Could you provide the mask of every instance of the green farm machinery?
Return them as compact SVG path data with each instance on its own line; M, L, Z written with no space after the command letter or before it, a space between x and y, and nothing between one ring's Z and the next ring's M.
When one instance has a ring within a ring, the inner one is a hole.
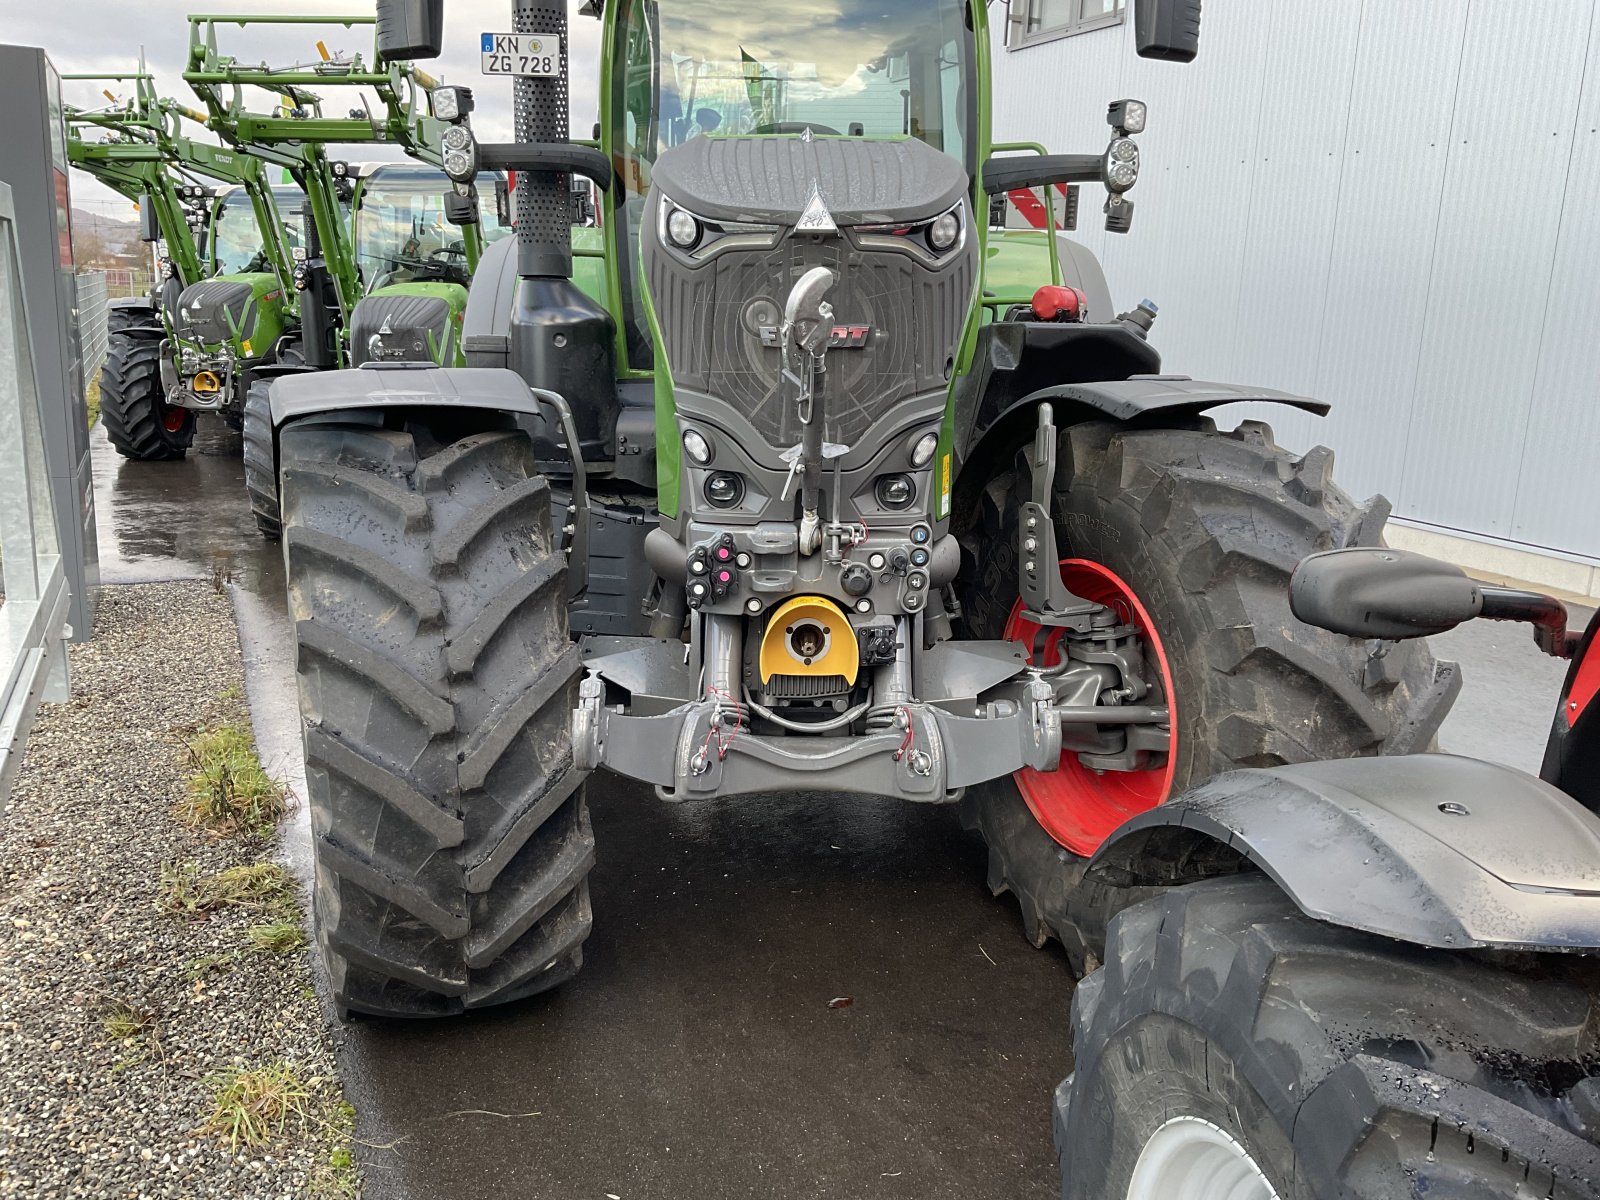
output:
M1068 1197L1483 1196L1464 1181L1518 1178L1548 1196L1593 1194L1583 1113L1596 1111L1583 1055L1559 1061L1557 1046L1593 1050L1593 993L1580 972L1525 1022L1513 1003L1521 958L1471 976L1471 1020L1451 1025L1437 971L1404 988L1391 957L1355 935L1406 928L1425 947L1448 947L1462 898L1491 896L1516 920L1462 915L1483 954L1560 947L1530 941L1521 916L1541 904L1576 921L1593 906L1560 892L1560 870L1492 879L1496 848L1471 834L1458 854L1438 795L1405 786L1460 687L1409 626L1297 619L1290 575L1307 556L1335 549L1387 560L1383 498L1355 504L1332 480L1332 453L1284 449L1264 423L1221 430L1207 413L1226 404L1327 407L1301 396L1165 372L1148 302L1116 313L1092 255L1057 236L1056 188L1099 188L1109 232L1131 227L1140 138L1153 113L1130 97L1107 107L1107 142L1082 154L997 143L991 130L988 7L973 0L837 0L801 10L684 0L591 0L582 11L601 20L600 132L594 142L567 128L568 5L511 0L510 31L480 33L484 70L509 77L515 95L515 141L480 144L472 130L473 97L464 87L432 88L443 166L464 201L482 169L516 171L516 239L474 273L461 326L464 367L369 360L362 368L277 380L269 390L315 852L316 939L342 1015L447 1016L544 993L580 970L593 918L587 878L597 853L585 790L601 767L683 804L784 791L896 797L956 807L989 846L989 884L1019 899L1029 939L1060 939L1080 986L1082 1101L1056 1098ZM437 57L444 42L440 0L379 0L378 52L394 61ZM1137 0L1130 15L1140 54L1185 63L1198 52L1198 0ZM1486 1040L1438 1056L1443 1028L1478 1037L1538 1019L1545 1059L1495 1053ZM1255 1018L1221 1058L1202 1030L1223 1004ZM1274 964L1327 961L1312 987L1279 1005ZM1008 230L995 198L1034 195L1042 227ZM1296 1060L1281 1028L1327 1027L1318 1056ZM1528 836L1553 863L1565 818L1530 824ZM1376 920L1370 898L1416 899L1404 922ZM579 212L573 177L589 180L593 222Z
M206 107L209 125L233 150L285 171L305 193L307 244L292 264L293 285L299 295L300 327L269 363L252 370L239 396L245 444L246 483L259 528L271 538L279 532L267 396L272 379L288 374L358 366L369 361L465 364L461 335L469 283L486 244L476 187L458 191L440 170L448 125L424 111L429 77L401 59L385 59L376 51L333 54L319 38L316 60L284 67L241 60L219 46L221 30L259 25L290 26L309 32L371 29L373 16L195 16L190 17L190 51L184 77ZM334 158L330 147L397 146L421 163L363 165ZM246 106L246 88L271 96L276 107L262 113ZM328 96L349 102L335 113Z
M297 302L291 283L292 253L301 236L298 188L272 185L261 161L184 135L184 120L205 124L204 114L159 96L154 79L144 70L126 76L68 76L79 81L133 87L126 102L107 91L109 107L68 112L70 161L140 206L141 237L158 246L157 280L150 296L114 303L108 357L102 380L102 411L109 439L121 454L141 461L181 458L194 438L197 411L214 411L238 426L241 408L235 401L242 366L271 361L283 336L297 324Z

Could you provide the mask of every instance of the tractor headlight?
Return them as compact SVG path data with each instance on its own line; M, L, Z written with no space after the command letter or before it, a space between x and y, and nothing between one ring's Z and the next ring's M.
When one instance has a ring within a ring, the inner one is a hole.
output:
M680 209L674 208L667 217L666 228L668 239L677 247L684 250L692 250L699 242L703 233L700 224L690 213Z
M477 147L470 130L463 126L455 125L447 129L442 139L443 155L443 167L447 175L455 182L472 182L476 177L478 169Z
M1144 102L1132 99L1124 99L1112 103L1108 110L1107 119L1112 128L1123 134L1139 134L1145 130L1147 121L1147 107Z
M333 176L337 179L344 179L348 177L349 171L348 163L341 161L335 161L330 164Z
M708 477L704 486L704 494L707 501L715 507L725 509L735 507L744 499L745 485L742 476L728 472L717 472Z
M917 469L922 469L928 465L936 452L939 440L939 434L931 430L915 440L909 455L912 466Z
M693 462L701 466L707 465L711 462L713 455L712 447L704 435L692 429L685 432L682 440L685 451Z
M430 94L430 100L433 116L438 120L452 123L458 121L472 112L474 106L471 88L451 86L441 86L433 89Z
M469 182L474 179L477 173L475 155L467 151L450 151L443 156L443 166L447 175L455 182Z
M875 490L878 502L885 508L898 510L908 507L916 498L916 488L911 476L900 474L882 476L877 482Z
M1120 193L1128 190L1136 183L1139 173L1139 154L1137 144L1129 138L1120 137L1113 140L1107 150L1104 162L1104 180L1109 191Z
M931 247L938 252L946 252L956 244L961 232L961 224L959 216L954 210L944 214L933 221L928 228L928 240Z

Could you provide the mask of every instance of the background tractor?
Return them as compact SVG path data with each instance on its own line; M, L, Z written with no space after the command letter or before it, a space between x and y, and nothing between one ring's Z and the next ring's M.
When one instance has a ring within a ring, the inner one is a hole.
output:
M159 96L153 78L141 68L136 74L105 77L77 75L67 79L133 86L129 100L120 101L108 90L109 108L68 111L69 160L140 206L143 239L158 245L158 278L150 296L115 302L111 311L107 362L102 375L102 410L109 439L120 454L140 461L181 458L194 438L196 411L213 409L237 427L240 415L236 397L249 364L266 362L298 320L296 296L291 284L292 252L302 236L299 189L270 185L261 161L183 135L183 119L206 123L205 115Z

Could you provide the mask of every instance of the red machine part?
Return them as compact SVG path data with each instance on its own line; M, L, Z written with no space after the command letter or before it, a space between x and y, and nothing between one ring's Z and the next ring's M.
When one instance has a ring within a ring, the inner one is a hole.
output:
M1075 287L1051 285L1039 288L1032 299L1032 310L1036 319L1043 322L1081 322L1087 310L1087 296Z

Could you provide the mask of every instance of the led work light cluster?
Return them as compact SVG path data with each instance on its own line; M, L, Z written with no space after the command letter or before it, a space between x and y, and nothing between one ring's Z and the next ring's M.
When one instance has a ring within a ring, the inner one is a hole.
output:
M458 184L471 184L477 177L479 165L478 147L470 126L470 115L474 109L472 89L462 86L438 86L429 93L433 117L448 125L441 139L443 169L452 181Z
M1113 134L1105 154L1102 169L1102 179L1108 193L1105 209L1108 232L1126 232L1131 226L1133 206L1123 195L1138 182L1140 167L1140 151L1133 137L1146 129L1148 110L1144 102L1132 99L1114 101L1108 108L1107 119Z

